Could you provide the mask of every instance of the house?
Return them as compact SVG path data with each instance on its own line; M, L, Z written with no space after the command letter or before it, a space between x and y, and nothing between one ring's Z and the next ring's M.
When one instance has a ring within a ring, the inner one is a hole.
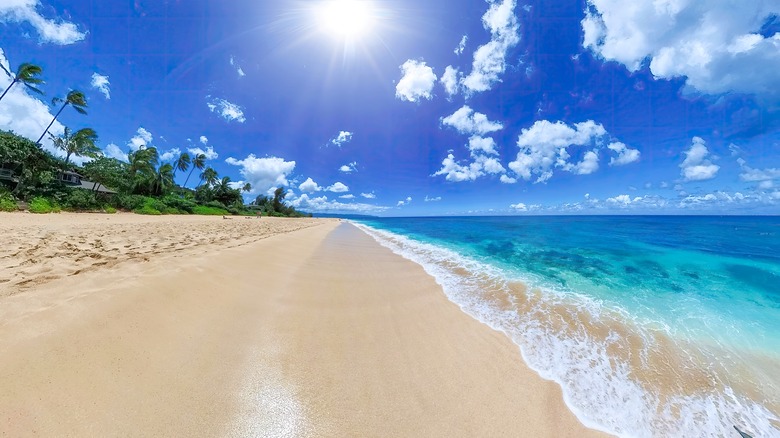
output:
M18 183L18 179L16 176L15 171L16 165L12 163L0 163L0 180L9 181L15 184Z
M106 187L101 184L83 179L83 176L75 172L69 171L63 171L58 176L58 180L67 186L77 188L88 190L103 194L116 194L116 192Z

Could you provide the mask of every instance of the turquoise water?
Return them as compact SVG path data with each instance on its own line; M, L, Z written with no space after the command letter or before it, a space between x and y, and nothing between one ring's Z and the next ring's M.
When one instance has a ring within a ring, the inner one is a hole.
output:
M544 377L561 383L567 403L586 425L623 436L734 436L734 424L759 436L780 436L780 217L622 217L535 217L397 218L361 220L358 225L390 249L422 265L442 286L448 297L477 319L507 334L517 343L527 363Z

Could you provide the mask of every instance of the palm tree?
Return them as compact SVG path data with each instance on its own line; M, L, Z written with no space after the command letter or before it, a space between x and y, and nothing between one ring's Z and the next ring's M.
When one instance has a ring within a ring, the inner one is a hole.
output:
M158 195L164 194L173 184L174 166L168 163L166 163L161 165L155 174L152 183L152 193Z
M136 151L128 153L128 159L129 163L128 170L129 177L135 192L141 192L150 187L155 178L157 168L159 161L159 155L157 149L153 147L142 147Z
M70 105L80 114L86 114L87 101L85 95L79 91L74 90L70 92L64 100L59 98L54 98L51 104L56 105L63 102L63 105L39 138L36 143L39 144L50 128L65 108Z
M204 171L201 175L201 181L206 183L208 187L215 185L218 179L218 174L213 168L209 167L204 170Z
M173 177L175 180L176 170L186 171L189 167L191 163L191 156L186 152L182 152L173 164Z
M242 191L249 193L252 189L252 185L249 183L245 183L243 187L242 186Z
M195 169L202 170L205 168L205 163L207 158L205 154L198 154L191 160L192 168L188 175L183 187L186 187L188 181L192 173Z
M18 67L16 75L14 75L1 64L0 65L7 75L12 78L12 81L0 97L1 101L16 83L22 83L29 89L39 94L44 94L41 90L35 87L34 85L42 84L43 80L37 77L42 73L42 67L28 63L23 63Z
M101 151L95 144L98 138L95 131L90 128L84 128L71 134L70 129L66 127L63 135L59 137L49 134L55 147L64 151L66 155L64 164L66 167L72 155L78 156L95 157Z

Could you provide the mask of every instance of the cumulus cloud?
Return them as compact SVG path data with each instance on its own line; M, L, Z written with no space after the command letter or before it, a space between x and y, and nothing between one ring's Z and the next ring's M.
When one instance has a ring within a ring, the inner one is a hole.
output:
M373 193L361 193L361 195L363 198L370 199L376 199L376 195Z
M9 23L9 22L22 23L27 23L37 32L41 43L51 43L59 45L68 45L81 41L85 38L86 33L79 30L78 26L59 18L50 20L37 11L41 6L40 0L11 0L0 2L0 22Z
M462 164L458 163L451 152L442 162L442 168L431 176L445 176L446 181L457 182L464 182L473 181L481 177L489 174L494 175L503 173L506 171L496 158L480 155L473 157L473 161Z
M218 115L228 121L235 121L243 124L246 120L242 107L221 98L211 98L211 96L207 96L207 105L210 111Z
M257 158L254 154L250 154L244 160L239 160L231 157L226 160L227 164L240 167L240 173L245 181L249 182L252 186L252 193L264 193L273 188L288 186L289 184L287 177L291 174L295 167L296 161L286 161L282 158L274 157Z
M588 0L586 15L581 24L584 32L583 46L605 60L621 62L631 71L639 70L648 59L651 73L658 79L685 78L687 86L708 94L735 92L777 96L780 89L780 77L772 68L755 68L780 64L780 33L762 34L762 25L780 12L776 2L761 1L740 3L740 8L734 8L732 3L716 0L689 1L667 0L635 0L627 8L623 2L612 0Z
M354 199L355 197L355 196L351 194L349 194L345 195L339 196L340 199Z
M205 136L200 136L199 140L202 144L207 145L209 141L209 139Z
M685 181L700 181L715 178L721 166L713 164L709 159L710 154L707 148L704 140L699 137L694 137L690 148L685 152L686 158L680 165L681 170L681 174Z
M124 162L128 161L128 155L122 151L120 147L113 143L109 143L111 144L107 145L104 151L104 155L110 158L114 158Z
M554 123L545 120L535 122L531 128L523 129L517 143L520 150L515 161L510 162L508 166L516 176L527 181L536 176L535 183L542 183L552 178L555 167L576 174L584 175L593 173L599 169L598 148L608 141L609 135L602 125L598 124L591 120L575 124L571 126L559 121ZM570 149L574 147L589 147L594 148L584 153L582 160L577 163L570 162Z
M618 157L611 157L609 164L611 166L620 166L629 164L638 161L640 158L640 151L628 148L623 142L613 142L606 147L611 150L617 153Z
M503 129L503 124L489 121L486 115L475 111L465 104L464 106L451 115L441 119L442 124L455 128L459 133L470 135L483 135Z
M528 211L528 206L524 203L519 203L515 204L511 204L510 207L512 209L523 212Z
M312 193L322 191L322 187L317 184L310 176L307 180L300 184L298 188L301 192L308 193Z
M160 160L164 162L166 161L170 161L175 159L178 158L182 151L178 148L173 148L159 155Z
M491 33L491 41L477 48L473 55L472 72L462 79L461 83L468 94L486 91L491 89L493 85L500 81L500 77L506 70L506 59L508 51L520 41L518 20L514 12L516 5L516 0L505 0L501 1L489 0L490 6L482 18L484 28Z
M193 157L201 154L205 155L207 160L213 160L218 158L219 156L212 146L208 146L205 150L199 147L192 148L188 148L188 152L193 155Z
M381 213L389 209L388 207L359 203L344 203L336 201L330 201L327 196L313 198L306 194L304 194L299 197L290 201L289 204L295 208L303 211L314 212L340 212L363 213Z
M446 92L449 97L456 95L460 89L460 73L458 69L451 66L446 66L445 71L440 80Z
M473 156L479 153L490 155L498 155L498 152L496 150L496 143L494 139L490 138L485 138L478 136L472 136L469 141L469 145L468 146L469 150Z
M740 180L747 182L752 182L757 183L758 188L761 190L767 190L773 188L775 184L775 180L780 179L780 169L776 168L757 169L750 167L744 159L740 158L736 161L739 163L741 169Z
M343 144L349 143L352 139L354 134L353 132L345 131L340 131L338 135L330 140L328 144L341 148Z
M402 73L402 77L397 84L396 89L396 98L411 102L418 102L422 99L426 99L430 100L432 97L432 91L437 78L432 68L426 65L425 61L407 60L404 64L400 66Z
M337 182L327 188L326 190L331 192L340 193L348 192L349 190L348 186L340 182Z
M349 173L356 172L357 170L357 162L352 162L347 164L343 165L339 168L339 171L345 173Z
M39 138L53 118L48 106L34 95L30 94L27 88L18 84L10 89L0 104L2 109L0 113L0 129L13 131L17 134L35 141ZM54 148L49 136L45 136L42 140L42 144L45 149L59 156L64 156L60 150ZM57 120L48 131L54 135L61 135L64 131L64 126ZM5 90L12 81L8 76L0 71L0 89ZM0 61L8 70L12 71L2 49L0 49Z
M91 87L96 89L102 93L105 97L105 98L110 100L110 84L109 77L101 75L97 73L93 73L91 81Z
M131 150L136 151L142 147L150 145L153 139L153 135L149 131L142 127L139 127L135 136L134 136L129 140L127 145Z

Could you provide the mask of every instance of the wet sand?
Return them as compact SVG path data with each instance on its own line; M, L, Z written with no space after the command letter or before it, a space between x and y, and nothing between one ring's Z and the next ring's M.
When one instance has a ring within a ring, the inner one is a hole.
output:
M5 236L21 226L10 249L3 248L1 274L13 280L0 283L0 436L587 436L603 435L584 427L565 406L559 386L540 378L523 364L518 349L505 336L475 321L446 299L439 286L419 266L397 256L354 227L331 220L256 220L182 217L130 218L83 215L34 217L35 224L16 219L19 215L0 215L0 227ZM101 254L94 243L98 236L116 262L92 267L70 276L79 256L65 257L64 268L43 256L37 264L49 263L58 277L24 284L40 271L19 272L27 254L48 254L55 242L76 242L83 247L72 252ZM197 242L177 251L182 239L166 237L176 231L196 237ZM17 236L24 234L38 238L38 245ZM121 250L129 244L137 248L131 256Z

